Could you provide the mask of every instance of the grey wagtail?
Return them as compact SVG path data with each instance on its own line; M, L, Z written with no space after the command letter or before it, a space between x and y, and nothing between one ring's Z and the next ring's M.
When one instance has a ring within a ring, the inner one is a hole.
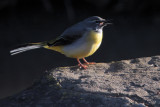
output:
M78 66L84 68L85 70L88 66L85 64L95 64L93 63L87 62L85 59L85 57L87 57L93 54L100 46L102 41L103 35L103 27L109 24L106 20L100 17L96 16L92 16L70 27L63 32L60 36L53 40L43 42L35 43L29 43L22 46L21 47L10 51L11 55L13 55L30 50L40 48L44 48L49 49L60 52L61 53L68 57L72 58L76 58L78 62ZM82 64L79 59L84 59L82 60L86 63L84 64Z

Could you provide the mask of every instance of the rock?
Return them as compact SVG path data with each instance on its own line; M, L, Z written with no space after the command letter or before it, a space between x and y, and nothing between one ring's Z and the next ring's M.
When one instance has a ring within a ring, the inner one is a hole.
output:
M124 60L115 62L107 63L98 63L94 65L90 65L88 69L86 70L78 68L78 66L66 67L61 67L53 69L49 71L45 72L44 76L31 87L16 95L0 100L0 106L10 107L11 106L15 107L19 106L28 107L52 107L56 106L61 107L75 107L79 106L92 107L120 107L118 106L127 107L152 107L152 106L156 107L160 107L160 56L155 56L151 57L139 58L128 60Z

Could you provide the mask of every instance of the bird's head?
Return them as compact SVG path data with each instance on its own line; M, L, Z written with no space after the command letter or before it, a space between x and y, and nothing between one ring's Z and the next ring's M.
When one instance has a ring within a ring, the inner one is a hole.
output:
M85 25L89 28L97 31L102 29L103 27L108 25L112 23L109 23L104 19L98 16L93 16L88 18L83 21Z

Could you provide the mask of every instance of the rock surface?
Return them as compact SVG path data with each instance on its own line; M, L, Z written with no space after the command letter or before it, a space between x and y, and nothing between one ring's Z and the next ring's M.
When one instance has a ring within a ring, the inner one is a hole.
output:
M94 65L90 65L87 70L80 69L76 66L70 67L62 67L56 68L45 73L43 77L38 81L34 85L20 93L11 97L9 97L0 101L0 107L15 107L19 106L26 107L52 107L56 106L61 107L75 107L79 106L92 107L134 107L160 107L160 56L152 56L154 57L136 58L138 59L124 60L115 62L107 63L98 63Z

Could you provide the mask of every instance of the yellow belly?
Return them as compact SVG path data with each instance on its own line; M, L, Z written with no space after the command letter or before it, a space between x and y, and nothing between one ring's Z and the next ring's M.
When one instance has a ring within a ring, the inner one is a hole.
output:
M46 48L57 51L67 56L67 57L76 58L80 58L87 57L93 54L99 47L102 41L103 36L102 33L103 32L97 32L91 31L89 32L83 37L79 40L74 43L71 44L66 46L60 46L46 47Z

